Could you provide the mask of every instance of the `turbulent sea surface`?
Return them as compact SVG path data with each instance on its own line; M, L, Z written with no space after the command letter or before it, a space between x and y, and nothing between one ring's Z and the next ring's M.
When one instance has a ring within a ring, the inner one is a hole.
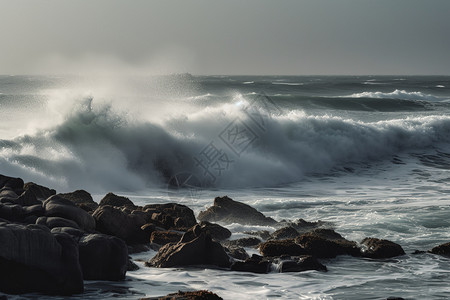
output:
M416 250L426 250L450 240L450 77L390 76L195 76L183 74L163 77L104 77L100 78L23 76L0 76L0 173L45 185L63 192L84 189L92 193L97 201L110 191L127 196L137 204L177 202L187 205L197 214L212 204L214 197L225 195L250 205L276 220L302 218L308 221L324 220L333 224L334 229L348 239L360 241L365 237L378 237L399 243L407 254L393 259L373 260L343 256L323 261L329 272L277 273L276 269L264 275L198 268L168 269L145 268L140 261L141 270L127 273L127 281L117 283L86 281L86 294L71 297L75 299L120 298L133 299L143 296L158 296L181 290L208 289L227 299L381 299L394 296L410 299L445 299L450 297L450 259L429 254L411 255ZM243 237L246 231L275 229L266 227L231 224L226 226L233 232L231 239ZM150 259L155 251L134 255L135 259Z

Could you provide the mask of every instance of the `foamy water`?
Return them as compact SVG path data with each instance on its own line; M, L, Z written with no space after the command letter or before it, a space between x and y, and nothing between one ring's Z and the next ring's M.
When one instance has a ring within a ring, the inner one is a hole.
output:
M450 110L448 77L409 77L402 80L392 77L222 77L183 78L102 80L57 79L44 77L0 78L0 154L0 173L56 188L60 193L85 188L98 200L107 192L112 191L129 197L137 204L177 202L188 205L197 214L212 204L214 197L225 195L254 207L277 220L302 218L308 221L322 220L331 223L334 229L348 239L358 241L368 236L388 239L400 244L407 254L393 259L379 261L345 256L323 261L329 272L277 273L276 267L270 274L253 274L201 268L161 269L144 267L139 261L140 270L128 273L126 282L86 282L86 294L71 297L77 299L119 298L133 299L143 296L158 296L179 290L210 289L226 299L379 299L396 296L412 299L444 299L450 295L448 284L450 262L448 258L427 254L411 255L416 250L426 250L450 240L450 188ZM192 190L166 189L170 179L185 174L193 175L198 185ZM228 224L233 239L246 236L245 232L275 228ZM207 153L217 153L215 163L204 169ZM132 256L135 260L148 260L156 253L152 251ZM233 132L246 129L246 133L239 137L240 143L232 142ZM257 253L257 249L246 249L250 253Z

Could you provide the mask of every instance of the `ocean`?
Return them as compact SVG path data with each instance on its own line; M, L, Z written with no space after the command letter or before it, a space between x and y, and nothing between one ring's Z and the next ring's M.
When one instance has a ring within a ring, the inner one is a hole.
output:
M98 202L108 191L127 196L138 205L173 202L188 205L196 214L212 205L214 197L227 195L233 199L250 205L276 220L288 219L327 222L345 238L360 242L365 236L387 239L402 245L406 255L390 259L374 260L344 256L323 261L329 272L278 273L275 267L270 274L252 274L202 268L161 269L145 267L142 261L156 255L154 251L133 255L141 269L127 273L127 280L119 283L87 281L85 294L70 299L96 299L100 298L133 299L145 296L160 296L180 290L208 289L227 299L381 299L394 296L409 299L450 299L450 259L426 253L412 254L415 250L427 250L450 240L450 77L440 76L193 76L187 73L167 76L0 76L0 174L17 177L66 192L85 188ZM233 239L244 237L248 231L276 229L268 227L228 224ZM12 299L39 298L39 295L26 295ZM257 249L247 249L250 254L257 253Z

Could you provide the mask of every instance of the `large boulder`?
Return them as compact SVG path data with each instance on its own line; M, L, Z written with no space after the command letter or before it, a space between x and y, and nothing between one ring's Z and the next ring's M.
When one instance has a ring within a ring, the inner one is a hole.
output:
M300 245L296 244L293 239L287 239L283 240L270 240L260 244L259 249L260 253L265 257L269 257L290 256L299 256L303 255L308 254Z
M305 251L305 254L311 255L320 258L333 258L339 255L343 255L360 256L360 250L355 242L349 241L344 238L333 230L329 229L317 229L307 233L306 233L295 239L296 243L302 246Z
M254 208L246 204L232 200L230 197L225 196L223 197L216 197L214 200L213 206L209 207L206 211L201 211L197 218L201 221L218 222L227 224L236 223L247 225L274 225L277 223L274 219L265 216Z
M48 217L60 217L71 220L75 221L79 226L82 229L90 232L95 230L96 224L94 218L88 213L84 210L78 207L71 201L61 197L57 195L54 195L47 199L43 204L45 211L45 215Z
M186 230L197 224L197 222L193 211L188 207L184 205L173 203L169 203L167 204L152 204L144 206L142 209L147 215L151 216L151 220L157 222L157 224L167 229L176 229L185 231Z
M79 207L86 211L90 212L96 210L99 205L95 202L93 200L92 196L87 191L83 190L76 190L76 191L69 193L63 193L57 194L61 197L71 201Z
M290 226L286 226L288 227L284 227L277 230L270 235L270 239L278 240L285 239L293 239L300 235L299 234L299 233L294 227Z
M56 192L54 189L50 189L46 187L36 184L32 182L29 182L24 184L24 190L33 193L38 200L44 200L56 194Z
M71 227L76 229L80 229L77 223L71 220L59 217L40 217L36 220L36 224L41 225L43 225L51 229L55 228L56 227Z
M25 225L6 223L0 223L0 275L0 291L5 293L16 294L35 292L47 294L54 294L69 295L83 292L83 279L79 262L78 243L68 235L64 234L51 234L50 230L44 226L34 225Z
M0 176L0 189L2 188L6 188L10 189L16 193L18 195L22 194L24 186L24 183L22 179L20 178L15 178L7 176L1 175Z
M433 248L429 251L431 253L440 255L450 257L450 242L439 245Z
M199 225L200 225L202 229L206 232L215 240L219 241L224 240L230 237L231 233L227 228L223 227L218 224L211 223L206 221L202 221Z
M157 244L162 246L163 245L170 243L175 243L179 241L182 237L182 234L174 231L153 231L151 234L150 238L150 242L153 243Z
M79 243L79 257L84 279L87 280L123 280L127 271L128 261L128 251L127 246L124 241L116 237L102 234L88 234L80 238Z
M24 210L22 206L16 204L6 203L0 203L0 218L10 221L22 221L25 215Z
M230 267L230 260L222 246L218 243L213 241L207 233L203 232L199 225L196 225L184 234L180 241L175 244L167 244L161 248L159 250L155 257L146 263L147 266L159 267L163 268L168 267L176 267L194 265L212 265L222 267Z
M139 215L129 214L121 210L120 208L107 205L97 207L92 216L96 219L97 229L99 232L118 237L122 239L129 244L133 244L148 243L150 238L150 233L141 229L142 226L146 224L146 220Z
M386 240L382 239L372 238L365 238L361 243L361 253L363 257L371 258L376 259L389 258L404 255L405 253L401 246L391 241Z
M116 195L112 193L108 193L108 194L104 196L101 200L99 204L99 206L104 206L106 205L120 207L127 207L131 209L135 209L136 207L132 201L126 197Z

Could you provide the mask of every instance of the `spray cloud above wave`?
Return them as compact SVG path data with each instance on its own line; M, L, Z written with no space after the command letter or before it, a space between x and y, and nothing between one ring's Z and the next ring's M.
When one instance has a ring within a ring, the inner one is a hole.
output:
M140 91L133 82L114 81L107 85L95 82L96 89L87 93L56 90L51 93L45 108L49 121L39 129L24 135L2 140L0 149L2 156L0 167L5 172L66 190L85 188L95 191L112 190L125 190L138 191L147 187L165 185L172 176L181 172L193 174L209 185L220 187L270 186L297 181L307 174L325 172L333 168L353 163L365 164L373 160L388 159L399 151L431 147L442 142L449 142L450 117L433 115L373 122L358 121L336 116L308 114L300 110L290 110L266 111L257 94L250 95L231 92L220 101L216 98L212 104L191 96L196 89L196 85L182 76L156 78L153 83L147 82ZM249 112L249 108L264 112L264 127Z

